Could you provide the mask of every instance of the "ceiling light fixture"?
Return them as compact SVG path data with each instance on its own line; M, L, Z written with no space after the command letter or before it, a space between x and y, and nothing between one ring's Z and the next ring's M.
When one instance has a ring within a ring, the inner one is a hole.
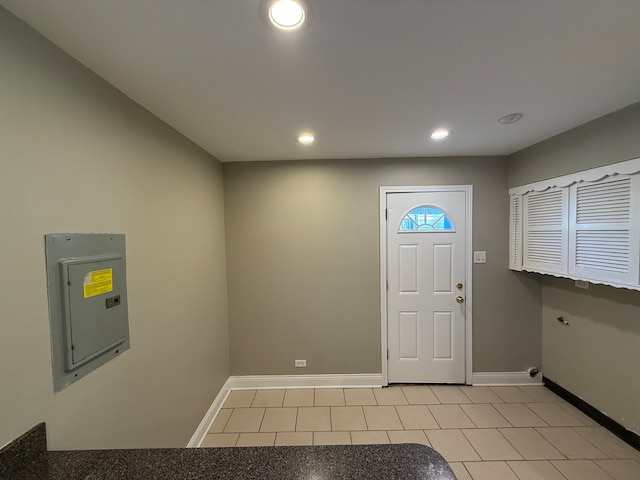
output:
M313 143L315 140L315 136L311 133L306 132L297 136L296 139L300 144L307 145Z
M498 121L502 124L511 124L516 122L523 118L523 114L521 113L512 113L499 118Z
M440 140L445 138L449 136L450 135L450 131L446 129L441 128L435 130L431 133L430 138L434 140Z
M275 27L285 30L293 30L302 26L306 18L305 10L303 6L299 1L293 0L276 0L278 1L272 2L268 10L268 18Z

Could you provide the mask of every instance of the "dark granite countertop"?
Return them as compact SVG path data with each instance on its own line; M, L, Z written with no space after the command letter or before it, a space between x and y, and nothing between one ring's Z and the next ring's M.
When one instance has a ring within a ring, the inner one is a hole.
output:
M245 447L229 448L102 450L25 452L18 448L5 448L0 454L0 476L3 480L60 479L77 480L172 479L214 479L261 480L270 479L323 480L336 479L391 480L455 480L454 474L442 456L428 446L413 444L393 445L296 446L286 447ZM41 441L25 441L25 435L15 442L21 441L32 446L42 445Z

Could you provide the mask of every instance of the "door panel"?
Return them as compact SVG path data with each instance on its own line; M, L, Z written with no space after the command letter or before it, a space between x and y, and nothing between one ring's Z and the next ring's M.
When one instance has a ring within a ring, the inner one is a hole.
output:
M451 293L453 285L453 254L453 245L433 244L433 256L434 260L433 265L434 289L434 293Z
M387 310L388 382L393 383L465 383L465 338L466 332L464 295L464 285L466 281L466 191L453 190L386 194L387 222ZM462 289L455 288L457 283L463 283ZM459 295L462 303L455 300Z
M414 359L418 358L418 316L417 312L400 312L399 319L399 357L402 359Z
M405 244L399 246L399 291L403 293L417 293L418 274L417 267L417 261L418 245L413 245Z

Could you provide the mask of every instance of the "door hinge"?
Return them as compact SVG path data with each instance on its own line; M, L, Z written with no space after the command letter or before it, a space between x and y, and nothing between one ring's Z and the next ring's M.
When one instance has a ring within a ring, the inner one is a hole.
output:
M388 209L385 209L385 220L388 220Z
M389 288L389 283L387 278L386 283L386 289L388 292Z
M389 351L387 348L387 359L389 359Z

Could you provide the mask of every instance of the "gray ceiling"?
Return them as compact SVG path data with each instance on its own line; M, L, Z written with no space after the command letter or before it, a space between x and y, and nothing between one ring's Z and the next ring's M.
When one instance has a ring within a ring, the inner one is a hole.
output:
M505 155L640 100L640 0L309 0L313 8L310 27L295 33L274 32L258 16L260 0L0 0L1 4L116 87L222 161L276 160L459 155ZM293 139L302 130L314 130L318 142L306 148ZM440 125L450 128L454 134L439 143L429 139L429 132ZM511 112L524 112L524 118L514 125L500 125L496 119Z

